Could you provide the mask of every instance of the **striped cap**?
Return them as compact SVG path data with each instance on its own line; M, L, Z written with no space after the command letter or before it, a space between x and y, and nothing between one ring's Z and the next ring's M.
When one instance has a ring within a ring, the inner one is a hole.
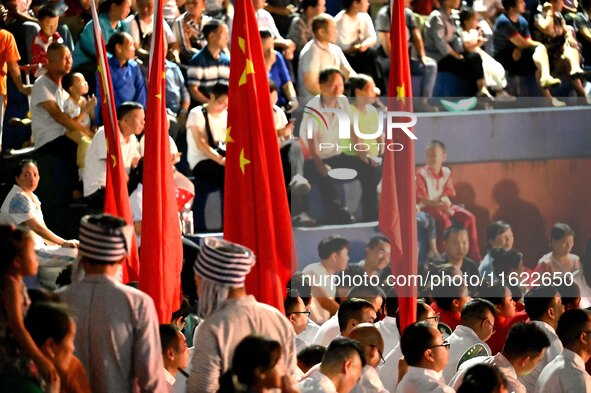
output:
M204 239L203 245L194 266L194 271L203 278L221 284L237 287L243 286L246 277L255 263L256 258L253 252L249 249L238 244L230 242L225 240L209 237Z
M117 217L106 214L101 214L97 215L87 215L82 218L80 224L79 238L80 242L78 251L78 255L89 258L96 261L103 261L107 263L117 262L127 255L131 244L129 240L133 230L125 221Z

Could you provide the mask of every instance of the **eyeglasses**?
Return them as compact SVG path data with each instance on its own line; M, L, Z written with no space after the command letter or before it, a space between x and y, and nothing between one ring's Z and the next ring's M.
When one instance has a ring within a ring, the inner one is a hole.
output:
M444 340L442 343L442 344L431 346L425 349L426 350L435 348L440 347L444 347L449 350L450 346L450 345L449 341Z
M305 314L309 317L311 313L311 311L305 310L307 311L291 312L286 315L289 316L293 314Z
M383 356L383 354L381 350L375 345L369 345L370 348L376 348L380 357L380 366L384 364L386 362Z
M426 321L430 322L430 320L433 320L436 325L439 323L440 319L440 314L436 314L435 316L429 317L425 319Z
M490 322L487 318L481 318L481 320L483 320L487 322L491 327L492 331L491 335L495 333L497 331L494 328L494 324Z

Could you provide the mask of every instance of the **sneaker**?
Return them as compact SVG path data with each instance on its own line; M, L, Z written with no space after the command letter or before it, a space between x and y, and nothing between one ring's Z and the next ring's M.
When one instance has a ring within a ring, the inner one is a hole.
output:
M560 79L549 76L550 77L540 79L540 86L543 88L549 88L560 85L562 83Z
M311 227L316 225L317 221L309 216L306 212L302 212L292 218L292 225L298 227Z
M289 184L290 191L292 196L299 196L306 195L311 191L311 186L307 179L299 174L295 174L297 175L293 176L291 181Z

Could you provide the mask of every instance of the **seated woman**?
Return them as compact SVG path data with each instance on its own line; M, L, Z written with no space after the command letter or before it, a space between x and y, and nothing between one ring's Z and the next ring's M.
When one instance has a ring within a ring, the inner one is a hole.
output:
M63 250L63 248L77 248L78 240L67 240L52 232L45 224L41 207L41 203L34 193L39 183L39 174L37 164L34 160L24 159L17 164L14 174L15 184L8 194L0 209L0 215L3 221L13 225L25 225L32 230L35 243L35 250L38 257L41 271L51 261L51 266L60 269L73 261L76 253L72 251Z
M427 55L437 61L439 72L450 72L476 85L476 95L484 97L492 97L487 88L483 70L482 59L477 52L464 51L464 43L460 34L456 18L451 12L459 8L460 0L443 0L441 8L433 11L429 16L425 24L424 37L424 42Z
M146 105L146 81L139 65L135 60L135 46L133 38L130 34L121 32L116 32L109 40L106 46L107 52L111 55L108 60L114 95L115 105L117 109L122 103L132 101L140 103L144 108ZM95 118L100 124L102 118L100 114L102 101L101 96L100 86L97 85L96 95L97 102Z
M562 12L564 4L562 0L553 0L539 5L534 12L534 21L535 27L534 36L547 48L550 66L551 70L558 72L566 72L569 76L569 82L579 97L587 97L582 83L583 73L581 66L581 58L578 50L579 45L571 29L567 26L564 18Z
M39 170L35 161L30 159L26 159L19 162L16 167L14 173L14 185L4 200L0 209L0 213L5 221L14 225L19 225L23 224L32 229L36 252L54 250L59 246L69 248L78 248L78 240L67 240L57 235L48 228L43 220L43 213L41 210L41 203L34 192L39 184Z
M182 64L189 64L190 59L207 44L202 29L212 18L204 14L205 6L205 0L188 0L184 2L185 12L176 18L172 26L176 39L180 44L180 60Z

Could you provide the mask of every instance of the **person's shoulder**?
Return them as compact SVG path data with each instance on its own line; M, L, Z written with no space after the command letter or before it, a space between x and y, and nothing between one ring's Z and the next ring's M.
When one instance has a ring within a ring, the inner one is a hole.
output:
M346 13L346 11L345 10L341 10L340 12L335 15L334 20L337 23L341 22L343 18Z
M451 174L451 169L449 167L445 166L443 166L442 169L442 174L445 176L450 176Z

